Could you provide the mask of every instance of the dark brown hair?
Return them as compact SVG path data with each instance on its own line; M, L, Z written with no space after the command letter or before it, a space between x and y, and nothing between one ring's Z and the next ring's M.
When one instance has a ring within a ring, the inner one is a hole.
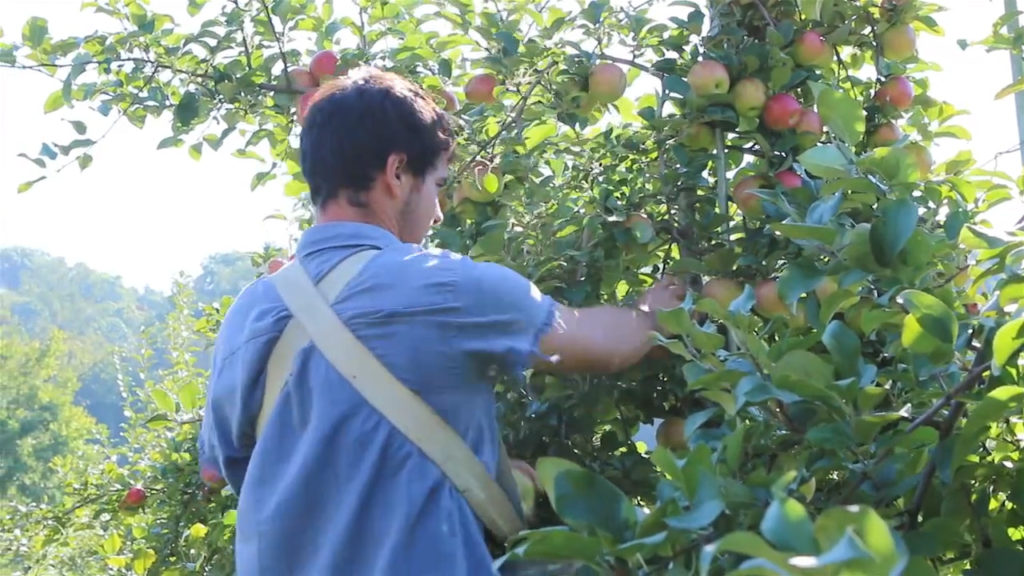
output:
M400 153L407 155L407 169L415 178L423 178L428 170L453 148L454 140L447 115L420 86L396 74L368 67L357 69L320 87L307 112L301 134L300 157L302 172L309 186L313 205L318 209L344 192L350 205L361 207L367 206L366 195L391 154Z

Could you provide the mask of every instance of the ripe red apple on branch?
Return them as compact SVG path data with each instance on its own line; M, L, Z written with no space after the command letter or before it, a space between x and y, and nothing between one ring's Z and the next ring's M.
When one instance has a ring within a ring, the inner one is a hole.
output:
M871 147L886 147L895 144L902 136L902 132L898 126L892 122L886 122L876 127L869 136L868 143Z
M833 55L833 50L831 46L821 34L816 31L805 31L798 36L794 43L793 52L793 58L796 63L801 66L809 66L822 67L826 66L831 62Z
M897 62L901 62L913 56L916 52L916 34L911 24L893 24L884 30L881 35L880 40L882 54L885 59Z
M611 103L622 97L625 91L627 84L626 74L620 67L613 63L604 62L593 67L589 75L588 84L588 92L597 102L605 104Z
M119 504L119 508L127 510L135 509L141 506L145 503L147 496L145 489L140 486L133 486L127 490Z
M688 445L685 433L685 419L675 416L669 416L663 420L656 430L656 441L658 445L666 448L672 451L684 450Z
M727 278L711 278L703 284L701 291L701 296L713 299L724 308L728 308L734 300L738 298L743 292L743 288L737 281Z
M745 216L757 218L764 215L762 203L762 198L754 192L755 189L764 188L765 184L765 180L763 176L759 175L751 175L740 179L734 186L732 192L733 198L739 209Z
M763 112L763 121L766 127L772 130L780 132L796 127L800 120L804 108L795 97L787 93L779 93L770 97L765 104Z
M914 88L912 83L904 76L893 76L886 80L876 92L874 98L875 102L884 107L890 107L899 111L903 111L909 108L913 102L914 94Z
M794 129L797 135L797 142L799 146L805 149L815 146L821 139L824 133L824 126L821 117L816 111L809 109L802 109L796 125Z
M465 87L465 94L467 101L478 104L483 103L493 103L495 99L494 91L497 85L497 81L495 77L488 73L484 73L473 76L468 82Z
M803 183L801 177L795 172L791 170L784 170L775 173L775 179L783 186L789 189L802 187Z
M315 89L319 86L319 79L313 73L308 70L300 68L291 68L288 73L292 87L305 92Z
M327 50L321 50L315 54L310 61L309 68L310 73L316 78L321 81L326 78L334 77L336 75L339 58L333 51Z

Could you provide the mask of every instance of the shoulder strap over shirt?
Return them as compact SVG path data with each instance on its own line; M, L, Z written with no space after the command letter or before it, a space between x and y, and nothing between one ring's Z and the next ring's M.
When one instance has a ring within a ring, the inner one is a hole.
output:
M272 280L294 317L288 324L270 358L262 409L257 422L257 435L261 430L288 376L295 353L312 340L321 352L364 398L437 464L464 496L488 530L503 542L525 528L515 481L512 476L505 447L501 444L498 471L500 484L490 477L483 465L458 434L416 394L398 381L348 329L329 305L348 282L377 251L369 250L344 259L317 287L307 276L298 261L292 261L272 276Z

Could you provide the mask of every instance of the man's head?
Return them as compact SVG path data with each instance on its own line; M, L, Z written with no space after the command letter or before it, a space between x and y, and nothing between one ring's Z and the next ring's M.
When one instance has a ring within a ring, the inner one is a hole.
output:
M352 220L368 222L388 228L404 242L419 243L442 218L437 196L448 176L448 162L455 145L447 115L419 86L397 75L370 68L360 68L321 87L306 115L301 135L301 166L320 220Z

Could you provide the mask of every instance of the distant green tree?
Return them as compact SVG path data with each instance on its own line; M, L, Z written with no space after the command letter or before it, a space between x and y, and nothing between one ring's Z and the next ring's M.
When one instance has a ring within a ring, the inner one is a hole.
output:
M74 397L79 386L73 368L73 361L63 334L57 330L43 341L30 340L19 328L9 325L0 325L0 418L0 497L17 501L29 500L37 502L49 501L60 494L60 485L55 482L51 465L55 458L70 457L83 461L98 460L96 446L105 436L98 423L81 407L74 404Z

